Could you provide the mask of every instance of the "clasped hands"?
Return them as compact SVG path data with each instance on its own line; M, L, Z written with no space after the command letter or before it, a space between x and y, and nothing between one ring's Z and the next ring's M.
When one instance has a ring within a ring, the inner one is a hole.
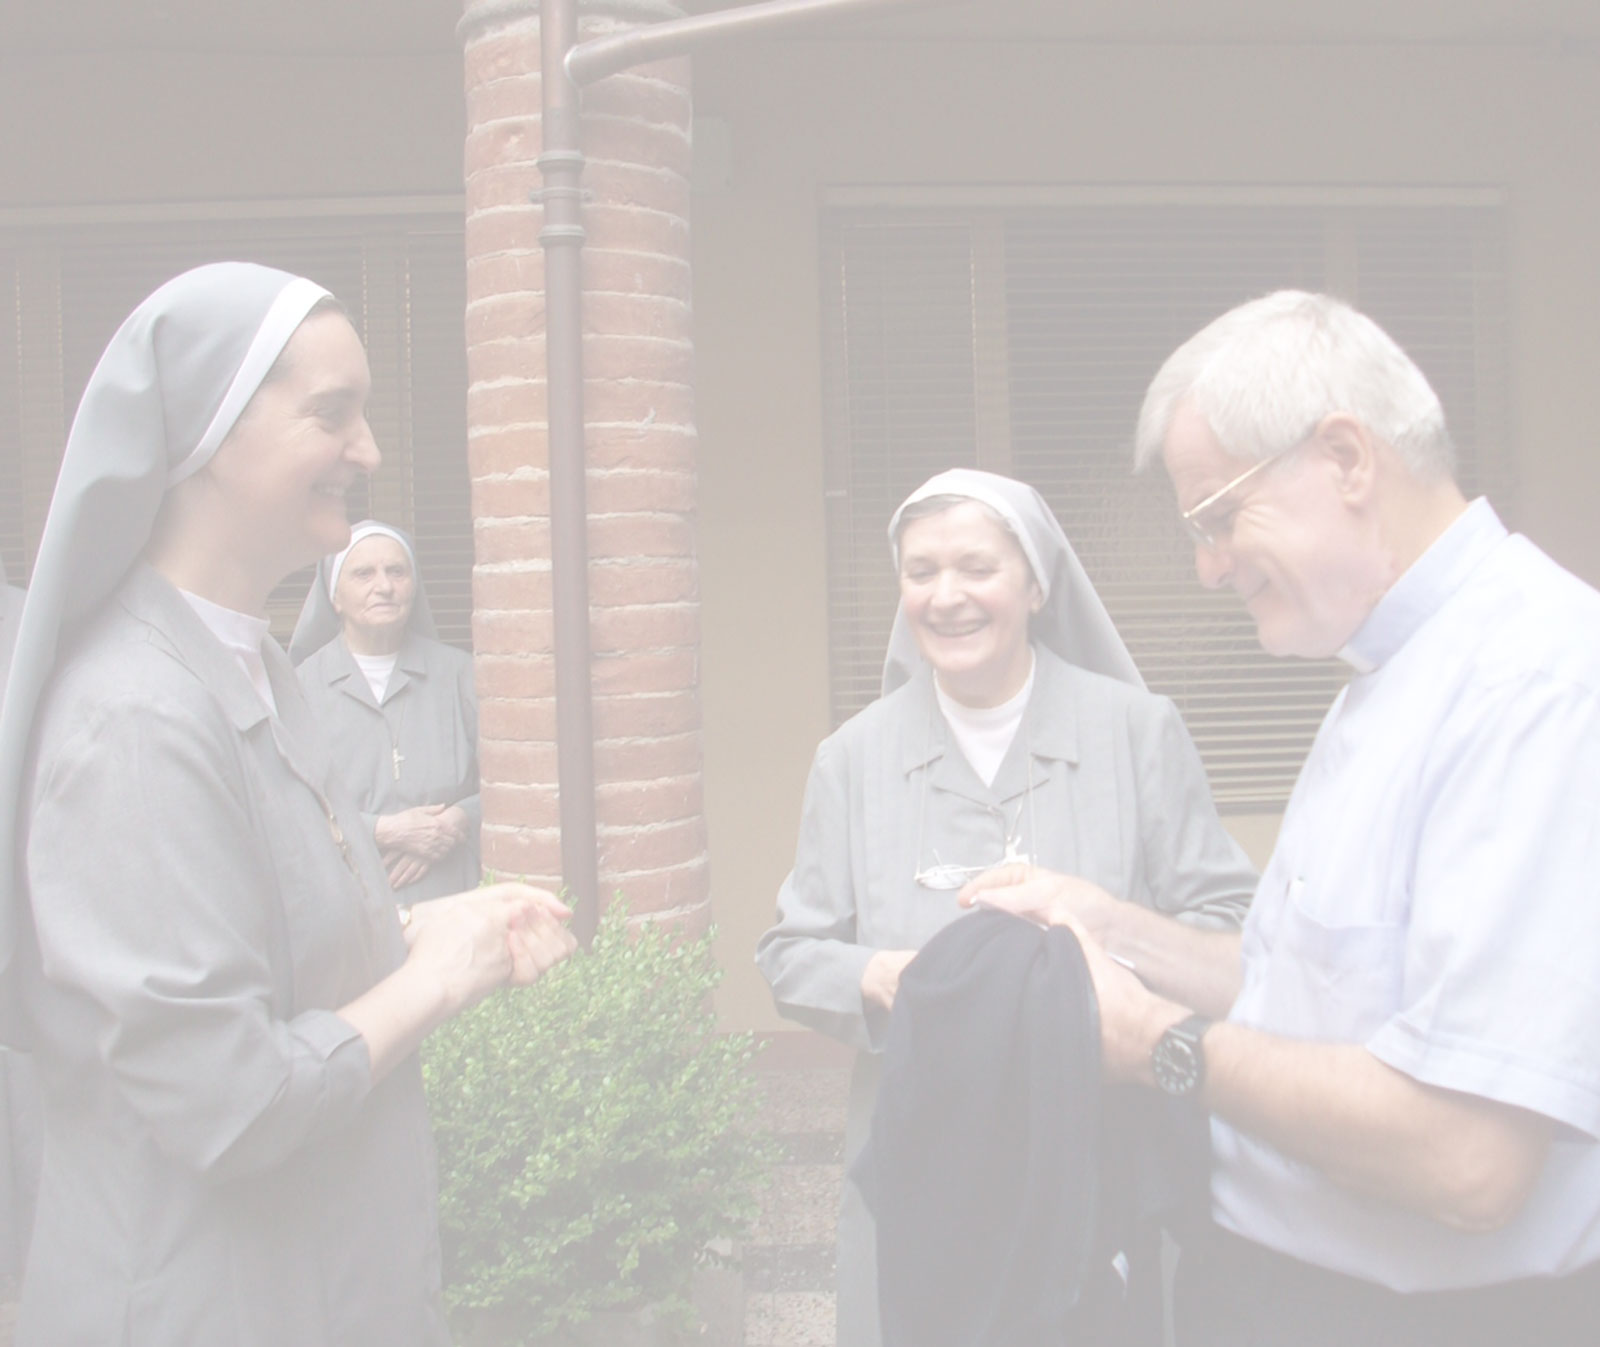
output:
M378 817L374 827L374 835L388 873L391 887L398 890L423 878L434 864L466 840L470 827L466 811L454 803L416 806Z

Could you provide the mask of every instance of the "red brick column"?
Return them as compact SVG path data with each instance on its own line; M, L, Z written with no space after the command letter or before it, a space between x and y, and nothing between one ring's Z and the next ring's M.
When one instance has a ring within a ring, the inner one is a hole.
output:
M690 100L688 63L680 59L612 76L584 91L585 213L585 403L600 892L624 894L633 912L670 915L698 929L709 917L698 688L699 598L694 526L695 476L688 214ZM536 0L467 0L462 21L468 125L465 147L469 454L475 519L474 637L481 720L485 866L556 883L560 867L551 632L541 210L530 197L541 185L539 5ZM580 5L583 38L678 15L676 7L647 0L606 0Z

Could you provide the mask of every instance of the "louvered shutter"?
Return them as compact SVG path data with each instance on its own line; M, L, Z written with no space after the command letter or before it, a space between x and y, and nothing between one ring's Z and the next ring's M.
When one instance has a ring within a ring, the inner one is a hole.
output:
M15 583L26 581L73 409L106 342L133 306L164 280L204 261L247 258L311 277L340 297L367 345L374 379L369 417L385 461L376 476L353 493L351 515L375 514L412 531L443 639L470 646L471 516L465 445L464 262L459 211L430 215L353 213L317 216L309 205L302 216L265 219L168 218L0 230L0 293L14 319L0 339L0 407L0 479L10 488L0 509L0 545ZM275 631L286 638L310 577L309 569L284 581L268 603Z
M826 416L830 429L826 469L832 700L836 723L878 695L883 647L898 597L884 534L891 511L915 486L939 469L975 463L976 374L974 365L973 262L969 230L962 225L872 224L829 232L823 257L832 301L825 309Z
M1152 688L1175 697L1203 755L1220 806L1233 813L1280 810L1321 717L1345 677L1342 664L1273 659L1258 649L1251 620L1232 595L1200 588L1164 476L1131 474L1132 429L1147 383L1168 353L1211 318L1244 299L1281 287L1333 290L1367 310L1407 348L1442 394L1461 451L1463 484L1473 491L1487 483L1505 502L1505 283L1499 210L1476 206L1175 203L1021 205L1005 210L839 208L824 213L827 462L833 709L839 721L872 700L896 595L882 530L899 499L935 470L973 462L1032 482L1055 510Z

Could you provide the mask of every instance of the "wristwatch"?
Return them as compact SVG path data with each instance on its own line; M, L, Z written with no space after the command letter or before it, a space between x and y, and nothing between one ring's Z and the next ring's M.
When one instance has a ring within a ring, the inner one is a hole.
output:
M1204 1080L1206 1064L1201 1040L1213 1021L1195 1013L1166 1030L1152 1050L1151 1064L1156 1083L1165 1093L1177 1097L1188 1097L1198 1092Z

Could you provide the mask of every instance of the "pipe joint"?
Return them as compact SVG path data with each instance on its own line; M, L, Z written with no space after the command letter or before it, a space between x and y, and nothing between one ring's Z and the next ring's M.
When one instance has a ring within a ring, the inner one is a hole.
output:
M564 171L581 174L587 160L581 150L571 149L565 150L549 150L542 153L535 159L535 165L541 173L548 175Z
M529 199L532 203L537 204L566 201L582 201L592 198L593 193L576 185L549 185L532 189L529 193Z

